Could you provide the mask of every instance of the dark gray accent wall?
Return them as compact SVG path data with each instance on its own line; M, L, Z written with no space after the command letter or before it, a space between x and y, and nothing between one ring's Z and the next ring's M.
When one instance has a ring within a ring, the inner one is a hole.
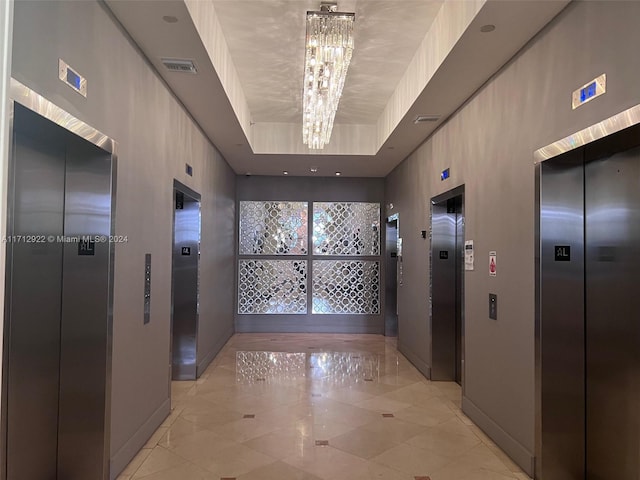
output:
M197 358L200 372L233 333L235 174L159 77L103 3L94 1L19 1L15 5L12 76L75 116L117 141L118 167L115 221L116 235L127 235L128 242L116 245L111 412L111 476L115 477L168 414L170 409L169 362L171 304L171 260L173 205L173 179L178 180L202 195L202 252L200 268L200 320ZM62 58L88 80L88 95L86 99L57 79L58 58ZM143 325L144 253L152 254L151 322ZM186 162L193 166L194 176L185 175Z
M308 201L310 209L312 201L337 201L376 202L381 204L381 213L384 209L384 178L314 177L237 176L237 202L244 201ZM241 315L235 312L235 327L237 332L300 332L345 333L384 333L384 287L381 282L380 295L381 302L379 315L343 315L311 314L311 304L306 315ZM380 256L380 271L382 283L384 278L384 261ZM381 228L381 255L383 255L384 243L384 228ZM237 287L233 297L237 303ZM312 228L312 218L309 218L309 228ZM236 265L238 248L236 241ZM309 244L309 252L313 248ZM308 260L314 258L309 255Z
M535 150L640 103L640 63L638 59L640 3L620 1L578 1L570 4L508 64L486 84L428 140L386 178L386 203L395 205L384 214L399 213L400 235L403 239L403 284L399 289L399 347L423 372L428 373L431 354L431 339L428 321L428 243L419 236L419 230L428 229L430 198L465 184L465 237L475 241L475 270L465 274L465 384L463 394L463 410L530 474L533 470L535 407L534 377L535 221L535 171L532 154ZM607 93L575 110L571 108L571 92L603 73L607 73ZM488 293L497 293L500 307L497 322L488 318ZM497 251L497 277L489 277L489 251ZM440 181L440 171L451 167L451 178Z

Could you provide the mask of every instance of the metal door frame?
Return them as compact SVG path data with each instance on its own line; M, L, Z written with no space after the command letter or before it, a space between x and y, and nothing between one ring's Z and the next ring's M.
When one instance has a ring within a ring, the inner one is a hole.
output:
M628 109L552 143L535 151L533 155L535 170L535 207L534 212L535 268L535 347L534 374L535 388L535 441L534 478L538 478L541 471L542 433L542 361L541 328L542 324L541 311L542 307L541 290L542 265L541 258L541 185L541 163L548 160L596 141L630 127L640 124L640 103Z
M9 88L9 166L7 178L11 180L13 173L14 135L14 122L15 102L105 151L111 156L111 217L110 234L115 235L115 220L117 165L117 143L111 138L72 115L15 79L11 78ZM6 241L6 254L7 262L5 274L5 291L1 293L5 296L3 339L2 378L2 410L0 414L0 480L5 480L7 472L7 459L5 454L7 446L7 380L10 301L10 294L12 285L9 261L12 257L12 244ZM105 424L103 470L103 480L109 479L110 458L111 394L112 359L114 268L115 243L109 242L109 265L107 329L105 404ZM7 234L10 230L9 228L13 223L13 209L14 183L9 180L7 185L6 212Z
M170 322L169 362L169 374L168 391L169 399L171 399L171 386L173 379L172 367L173 363L173 337L174 315L174 262L173 258L175 246L175 212L176 192L179 191L198 202L199 210L199 233L197 267L197 279L196 283L197 287L196 328L196 379L203 373L198 370L197 348L199 325L199 305L200 283L200 247L202 232L202 223L201 214L202 204L201 195L192 189L174 178L172 190L172 244L171 255L172 259L171 282L171 299Z
M433 208L434 204L440 203L461 195L462 200L461 213L463 222L462 226L464 235L465 201L465 185L462 184L444 193L432 197L429 202L429 254L429 299L428 312L429 332L432 345L433 345L432 324L433 284L433 265L432 250ZM461 303L460 307L461 323L461 339L460 343L461 355L461 387L462 395L464 398L465 386L465 294L465 281L464 256L461 259L461 271L457 273L461 274L461 286L460 297ZM431 353L433 356L433 347L431 347ZM464 246L464 237L462 240Z
M387 241L387 235L390 224L395 223L396 237L396 267L393 274L396 278L395 297L395 305L396 303L395 312L395 327L396 333L395 337L398 338L399 334L398 321L398 264L399 260L397 256L397 239L400 238L399 231L399 217L398 212L385 218L384 225L385 223L385 231L384 235L385 241L384 260L385 282L385 298L384 321L384 333L386 337L387 304L388 300L386 290L386 283L391 272L387 271L387 262L389 253L386 249Z

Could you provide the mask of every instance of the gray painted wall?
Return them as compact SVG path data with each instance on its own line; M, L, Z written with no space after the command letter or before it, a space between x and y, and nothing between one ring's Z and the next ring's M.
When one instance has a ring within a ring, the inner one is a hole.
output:
M237 201L248 200L258 201L262 200L315 201L346 201L379 202L383 211L384 191L384 180L380 178L291 177L237 176ZM235 314L236 332L312 332L335 333L384 333L384 286L380 284L380 315L312 315L310 304L306 315L243 315ZM384 261L380 256L380 268L381 282L384 278ZM384 245L384 228L381 227L381 250ZM312 219L309 220L311 229Z
M530 474L534 449L534 212L535 204L533 151L626 109L640 102L640 63L638 59L640 2L580 1L571 4L431 137L386 178L386 204L393 202L394 208L385 214L399 213L404 260L404 284L399 290L399 344L402 351L426 372L430 362L430 337L428 325L428 242L420 239L419 230L428 229L428 203L432 197L465 184L466 238L475 240L475 270L465 274L466 342L466 382L463 401L463 409L484 429ZM571 110L571 92L603 73L607 73L607 93L575 110ZM488 292L498 294L498 321L488 320ZM488 253L497 250L497 278L488 276ZM443 183L438 175L446 167L451 167L451 178Z
M94 1L20 1L15 6L12 76L82 120L118 141L116 234L128 236L128 243L116 245L114 311L111 443L112 477L121 470L169 412L169 352L171 296L172 198L173 178L177 179L202 195L202 233L200 326L198 344L198 364L205 367L233 332L235 174L172 95L104 5ZM59 56L88 79L88 98L84 99L56 78ZM150 324L143 326L143 277L144 255L152 253L152 299ZM194 166L194 177L185 175L185 161Z

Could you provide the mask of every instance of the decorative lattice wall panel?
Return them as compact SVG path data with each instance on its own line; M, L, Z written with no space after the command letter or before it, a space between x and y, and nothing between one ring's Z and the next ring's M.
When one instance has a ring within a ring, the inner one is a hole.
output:
M312 312L322 314L380 314L380 266L378 261L352 260L313 260L313 274L312 291L313 301Z
M308 202L245 201L241 201L240 209L239 255L306 255L308 251Z
M249 259L239 261L238 270L238 314L302 314L307 313L307 260L267 260Z
M314 202L313 207L313 255L373 256L378 256L380 252L380 205L376 203L344 202Z

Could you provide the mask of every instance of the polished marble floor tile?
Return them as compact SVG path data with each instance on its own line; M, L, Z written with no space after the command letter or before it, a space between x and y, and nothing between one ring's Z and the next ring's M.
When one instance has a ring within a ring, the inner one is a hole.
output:
M286 463L279 461L259 468L237 478L237 480L281 480L285 479L292 480L322 480L321 478L314 475L303 470L298 469Z
M232 337L198 381L172 382L172 412L117 480L219 480L223 478L242 480L412 480L427 476L432 480L523 480L528 478L460 409L461 388L453 382L429 382L396 349L395 339L374 335L238 334Z
M167 449L162 447L154 448L150 454L136 471L133 478L140 478L177 467L187 463L185 459Z
M382 453L400 443L387 435L375 435L369 430L363 427L359 427L335 438L331 439L331 446L365 459L369 459Z

